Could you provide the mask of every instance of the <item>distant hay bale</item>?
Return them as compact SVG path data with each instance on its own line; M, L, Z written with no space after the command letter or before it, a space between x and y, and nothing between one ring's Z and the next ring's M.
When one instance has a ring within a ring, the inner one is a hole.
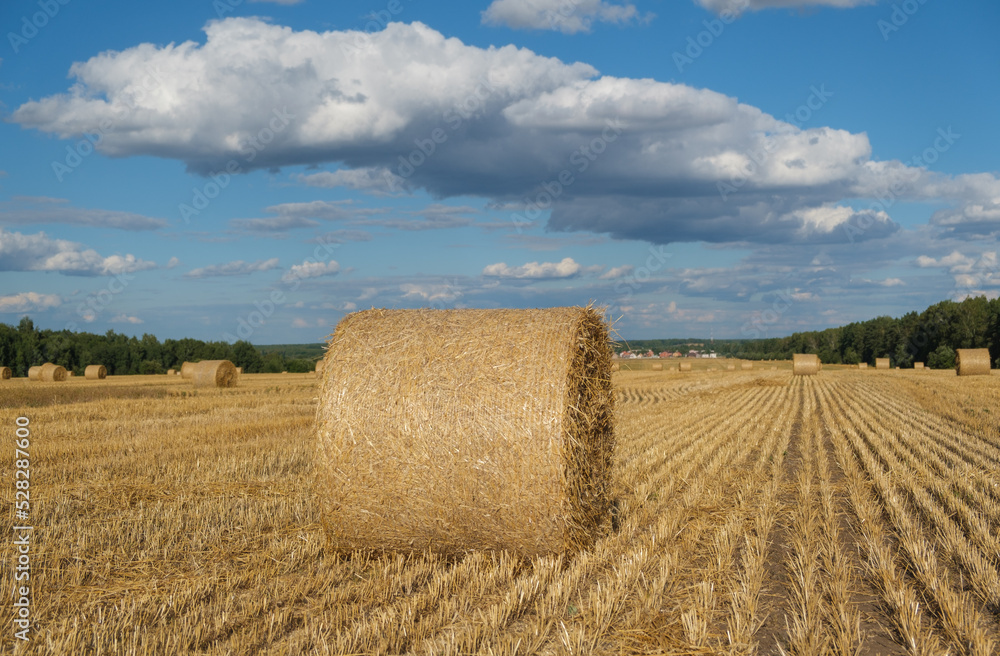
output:
M67 378L71 378L75 376L75 374L73 370L67 370Z
M88 380L100 380L105 379L107 375L107 371L105 365L88 365L85 370L85 378Z
M817 355L813 354L793 354L793 375L817 375L821 369L821 363Z
M618 363L613 363L611 366L611 371L619 371L620 369L620 364Z
M28 377L30 381L41 381L41 374L42 366L34 366L29 368L28 373Z
M196 363L191 378L194 387L220 387L224 388L235 387L238 382L238 374L234 365L229 360L209 360Z
M877 369L890 369L891 367L890 358L876 358L875 367Z
M197 363L189 362L183 362L181 368L180 372L183 379L192 379L194 372Z
M64 367L50 363L46 363L41 366L40 380L43 382L62 382L66 380L67 376L67 372Z
M777 366L772 366L771 365L770 370L775 371L773 370L777 370Z
M991 364L989 350L982 347L982 349L956 349L956 367L957 375L961 376L978 375L990 375L991 371Z
M282 374L286 374L289 372L286 370L281 372Z
M868 369L868 363L864 362L858 364L858 369L864 370Z
M12 369L9 367L3 366L5 367L0 367L0 380L6 380L12 378Z
M654 371L662 371L663 369L663 364L661 363L653 363L651 369Z
M754 365L750 362L742 362L740 366L741 370L752 370Z
M507 550L526 556L576 551L594 543L610 511L611 468L614 445L610 339L601 314L589 307L521 310L367 310L345 316L329 340L317 412L317 490L327 533L335 550L368 549L459 554L472 550Z
M734 364L730 364L726 366L726 370L731 371L735 371L735 366Z
M242 367L238 367L236 368L237 374L241 375L243 373L243 369Z
M692 370L692 366L690 362L683 362L679 363L679 371L683 372L690 371Z
M166 373L168 376L172 376L176 374L176 370L174 369L168 369Z
M922 370L925 368L925 364L922 362L914 362L914 369L917 370Z

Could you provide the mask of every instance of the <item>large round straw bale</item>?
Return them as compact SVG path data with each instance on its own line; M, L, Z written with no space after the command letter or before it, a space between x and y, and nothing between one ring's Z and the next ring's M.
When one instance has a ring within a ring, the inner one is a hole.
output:
M181 368L180 372L183 379L191 379L193 376L195 368L198 363L188 362L183 362Z
M64 367L50 363L46 363L41 366L40 380L43 382L62 382L66 380L67 376L67 372Z
M990 375L991 369L990 355L988 349L983 348L981 349L956 349L956 367L957 375L961 376L974 375Z
M168 369L166 373L166 375L171 376L175 375L177 373L175 369Z
M608 514L614 442L610 339L601 315L590 307L520 310L367 310L345 316L330 338L319 395L317 484L323 520L333 547L343 551L357 548L457 554L472 550L507 550L527 556L576 550L593 544Z
M651 369L654 371L662 371L663 369L663 364L661 363L656 363L652 364Z
M858 363L858 369L864 370L868 369L868 362Z
M238 382L238 374L235 366L229 360L206 360L196 364L193 370L191 378L194 387L236 387Z
M30 381L41 381L41 366L34 366L29 368L28 373L28 377Z
M891 367L890 358L876 358L875 367L877 369L890 369Z
M914 369L917 370L922 370L925 368L925 364L922 362L914 362Z
M818 374L821 368L821 364L817 355L813 354L793 354L793 375L813 375Z
M3 366L5 367L0 367L0 380L6 380L12 378L12 369L9 367Z
M88 365L85 370L85 378L88 380L96 380L105 379L107 375L107 371L105 365Z
M740 365L741 370L752 370L754 365L750 362L742 362Z
M691 371L692 367L691 363L689 362L682 362L680 363L679 364L679 370L683 372L687 371Z

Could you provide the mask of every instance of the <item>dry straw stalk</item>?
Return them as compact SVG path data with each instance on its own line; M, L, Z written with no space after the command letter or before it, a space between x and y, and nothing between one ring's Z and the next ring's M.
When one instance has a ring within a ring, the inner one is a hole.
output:
M88 365L85 370L85 378L88 380L98 380L105 379L107 375L107 371L105 365Z
M875 369L891 369L890 358L876 358Z
M12 378L12 371L10 367L3 366L5 367L0 367L0 380L6 380Z
M793 354L793 375L814 375L818 374L821 368L821 364L817 354Z
M961 376L976 375L990 375L991 371L990 355L988 349L983 348L981 349L956 349L956 367L957 375Z
M593 308L576 307L526 310L367 310L344 317L329 341L319 395L317 490L331 544L336 550L367 549L457 554L472 550L508 550L526 556L573 551L591 545L602 528L609 506L610 471L614 446L611 352L607 326Z
M40 380L43 382L62 382L66 380L67 376L67 372L64 367L50 363L46 363L41 366Z
M239 375L235 366L229 360L209 360L197 363L194 368L191 377L192 382L195 387L220 387L225 388L237 386Z
M195 368L197 365L197 363L189 362L183 362L180 370L182 379L191 379L193 376Z

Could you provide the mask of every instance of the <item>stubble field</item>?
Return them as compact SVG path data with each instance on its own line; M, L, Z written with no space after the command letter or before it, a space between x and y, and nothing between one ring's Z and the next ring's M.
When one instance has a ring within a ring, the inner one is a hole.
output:
M997 654L1000 634L1000 377L956 378L953 372L825 370L817 377L792 377L787 368L746 371L622 371L615 374L617 393L616 519L592 549L572 557L519 560L503 554L475 553L454 561L427 555L336 554L328 551L312 491L316 380L310 375L246 375L236 389L193 390L185 381L151 376L48 384L6 380L0 388L4 522L1 652L49 654L912 654ZM32 633L27 644L13 638L13 525L26 523L14 517L15 422L20 415L30 419Z

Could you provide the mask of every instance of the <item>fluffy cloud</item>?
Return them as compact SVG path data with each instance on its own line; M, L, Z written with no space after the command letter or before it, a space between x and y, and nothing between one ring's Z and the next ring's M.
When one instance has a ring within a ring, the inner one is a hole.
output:
M143 320L135 316L130 316L122 313L113 317L108 321L111 323L126 323L135 325L144 323Z
M630 265L625 265L627 266L613 267L599 277L604 280L616 279L624 277L632 273L634 267Z
M530 262L522 266L509 266L505 263L497 263L486 266L482 271L482 275L488 277L527 279L548 279L576 277L584 268L571 258L567 257L557 263L545 262Z
M0 313L17 313L41 311L61 305L62 301L59 295L51 294L41 294L34 292L25 292L6 296L0 296Z
M800 8L820 6L825 6L839 8L850 8L859 6L875 4L879 0L696 0L697 3L706 8L717 13L728 12L739 14L748 10L754 11L775 8Z
M289 270L281 279L286 282L337 274L340 270L340 265L335 261L331 260L327 262L305 262L299 265L293 265Z
M131 254L121 255L102 256L95 250L86 248L79 243L48 237L44 232L29 234L6 231L0 227L0 271L49 271L72 275L92 276L131 273L156 267L154 262L142 260Z
M193 269L184 275L185 278L195 278L241 276L259 272L271 270L277 268L279 262L278 258L272 258L265 260L258 260L250 263L240 260L235 261L220 265L212 265L205 267Z
M517 29L534 29L559 31L566 34L589 32L594 22L617 23L626 23L636 19L639 14L633 4L617 4L600 0L494 0L482 14L483 24L502 25Z
M525 223L548 219L548 228L564 231L583 230L657 242L853 243L881 239L899 230L888 207L877 205L887 195L897 201L933 200L945 206L937 220L951 229L978 224L972 235L992 228L1000 181L991 174L948 176L898 162L873 161L868 136L826 127L802 129L720 93L670 82L602 76L586 63L569 64L511 46L483 48L465 45L422 24L392 23L378 33L296 31L251 17L209 22L206 44L141 45L118 52L107 52L70 67L76 82L67 92L27 102L13 112L14 122L67 138L90 131L131 104L137 104L97 148L112 156L148 155L180 159L193 171L207 174L234 159L246 170L336 162L340 170L301 176L305 184L385 191L386 179L404 181L406 190L424 189L436 197L477 196L518 206L514 211ZM283 220L354 220L378 212L340 202L316 201L267 208ZM549 8L550 3L501 2L491 7ZM750 2L747 7L802 6L807 2ZM244 227L269 230L276 221L267 220ZM269 131L270 143L253 146L262 131ZM846 203L865 205L872 206L849 214ZM581 10L604 6L590 1L575 5ZM852 220L866 227L848 235Z

